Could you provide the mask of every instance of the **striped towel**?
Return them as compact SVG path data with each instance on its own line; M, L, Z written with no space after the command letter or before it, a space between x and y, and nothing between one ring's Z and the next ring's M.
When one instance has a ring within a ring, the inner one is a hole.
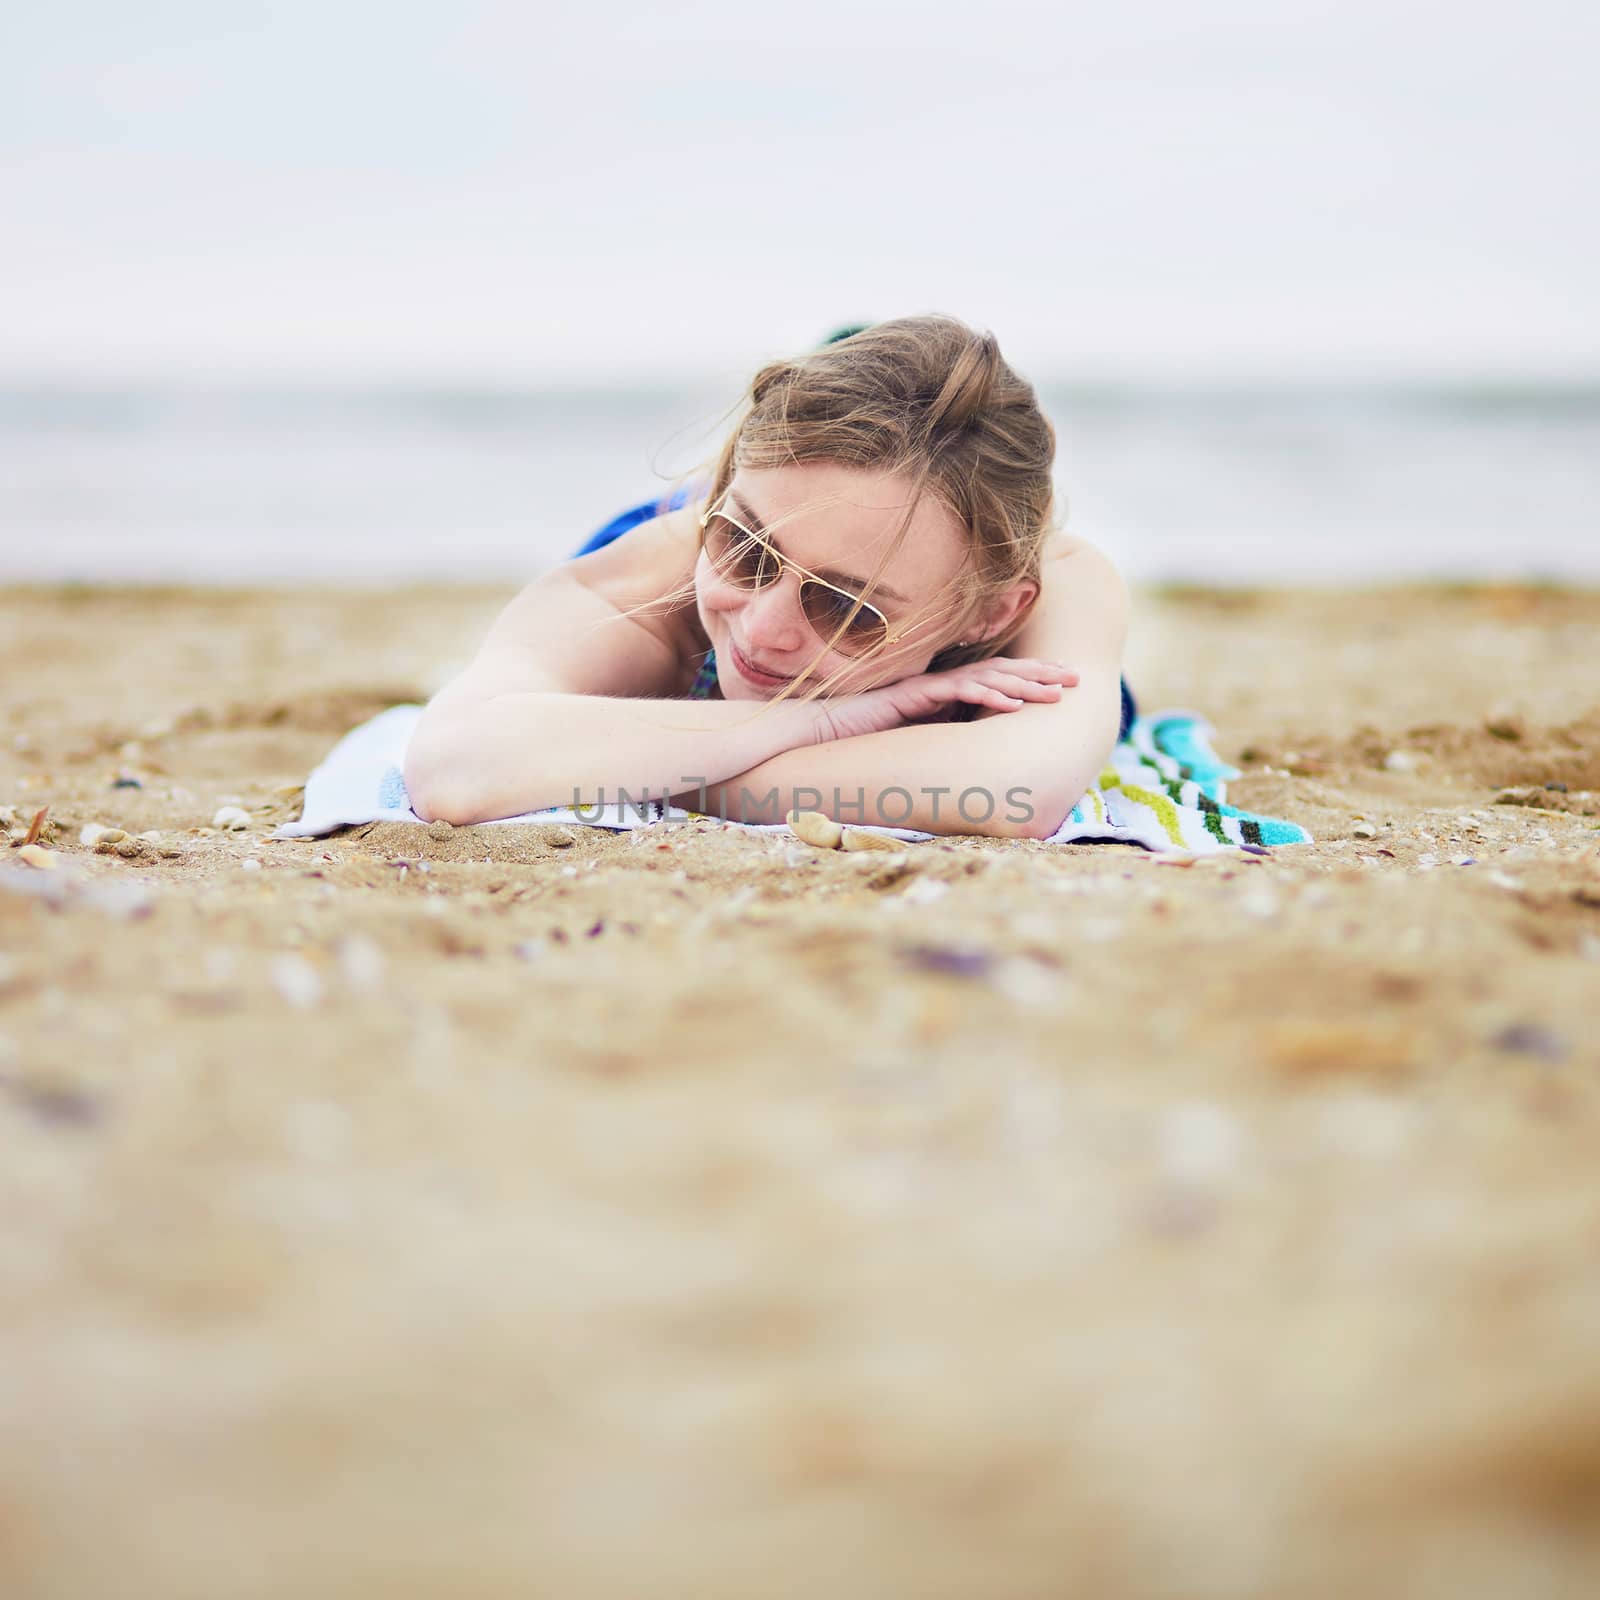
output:
M1260 854L1270 847L1310 841L1310 834L1296 823L1253 814L1224 803L1224 781L1241 773L1218 758L1209 741L1214 729L1195 712L1170 710L1137 717L1094 785L1046 843L1128 842L1159 852L1205 853L1242 849ZM377 821L421 821L410 807L402 776L405 751L422 706L398 705L347 733L307 780L302 818L278 829L273 838L316 837L342 827ZM509 823L563 823L625 829L682 822L700 814L655 802L612 802L591 808L553 807L502 820ZM939 837L919 830L873 826L865 830L913 843ZM729 824L757 831L791 833L787 824Z

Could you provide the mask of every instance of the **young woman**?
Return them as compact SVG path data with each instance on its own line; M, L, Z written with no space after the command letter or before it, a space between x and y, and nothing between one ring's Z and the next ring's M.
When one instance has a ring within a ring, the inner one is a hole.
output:
M1123 580L1103 553L1053 525L1054 431L1029 385L1003 359L993 337L945 316L917 316L838 334L818 350L761 367L741 400L739 418L711 465L662 501L622 515L567 560L534 581L499 615L472 664L432 700L417 725L403 773L419 816L465 824L555 806L650 798L746 822L781 822L791 808L932 833L1047 838L1097 777L1135 709L1120 674L1129 607Z

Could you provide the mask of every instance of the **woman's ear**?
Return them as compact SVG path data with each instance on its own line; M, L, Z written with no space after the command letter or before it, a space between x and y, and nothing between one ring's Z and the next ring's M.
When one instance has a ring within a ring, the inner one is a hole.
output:
M1039 592L1039 584L1033 579L1022 579L991 601L986 608L982 625L968 630L967 637L973 643L988 639L1007 630L1020 613L1032 605Z

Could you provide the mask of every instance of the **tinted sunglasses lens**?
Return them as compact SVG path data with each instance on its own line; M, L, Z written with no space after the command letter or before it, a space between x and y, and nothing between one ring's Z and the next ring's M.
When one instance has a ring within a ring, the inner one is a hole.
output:
M801 590L801 603L806 617L820 637L839 653L854 655L871 648L887 637L887 626L881 615L864 603L857 609L851 596L813 580L804 580Z
M772 578L774 567L763 544L720 515L713 513L707 521L704 532L704 544L708 557L724 580L740 588L752 589L763 587Z

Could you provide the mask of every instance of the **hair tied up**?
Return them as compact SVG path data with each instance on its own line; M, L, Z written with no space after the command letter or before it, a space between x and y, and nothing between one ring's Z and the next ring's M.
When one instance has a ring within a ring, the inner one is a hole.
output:
M949 434L970 426L992 403L1003 363L997 340L990 331L975 335L953 364L944 384L927 411L924 425L927 438Z

